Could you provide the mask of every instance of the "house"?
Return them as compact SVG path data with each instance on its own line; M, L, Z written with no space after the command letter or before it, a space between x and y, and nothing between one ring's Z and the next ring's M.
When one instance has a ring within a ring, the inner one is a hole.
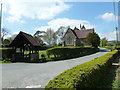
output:
M14 49L14 52L12 58L13 61L25 61L32 60L37 59L35 60L39 59L39 52L38 51L41 47L42 49L42 44L40 40L37 40L39 39L31 35L21 31L20 32L10 44L11 45L8 45ZM27 53L29 54L25 54L25 51L29 52Z
M62 46L83 46L84 45L84 41L89 34L90 33L94 32L94 28L90 29L86 29L84 25L83 24L82 28L80 24L80 29L76 28L76 27L73 29L72 29L69 27L65 34L63 38L64 40Z

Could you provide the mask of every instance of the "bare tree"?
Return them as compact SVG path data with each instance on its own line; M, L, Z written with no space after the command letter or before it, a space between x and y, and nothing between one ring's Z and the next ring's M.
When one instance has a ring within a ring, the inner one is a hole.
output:
M1 40L3 44L4 38L6 35L7 37L8 31L6 28L2 28L1 35Z
M55 32L50 28L48 29L47 30L43 36L42 38L44 42L45 42L50 46L55 46L53 45L57 44L57 37Z
M65 27L64 26L60 26L60 28L58 28L57 32L56 30L56 35L58 38L58 43L62 43L63 41L63 37L69 26Z

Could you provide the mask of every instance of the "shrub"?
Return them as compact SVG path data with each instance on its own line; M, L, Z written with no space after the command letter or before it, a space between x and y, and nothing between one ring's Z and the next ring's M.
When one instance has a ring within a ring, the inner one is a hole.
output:
M59 75L57 76L47 84L45 88L47 89L48 88L74 88L78 89L83 88L96 88L96 84L104 77L106 73L110 68L114 59L117 57L118 53L118 51L116 50L111 52L110 52L100 57L93 60L77 66L70 69L66 71L65 71Z
M43 54L41 54L41 58L44 59L45 57L45 55Z
M68 58L72 58L80 56L82 56L94 53L100 50L98 48L88 47L53 47L55 48L51 48L47 50L47 54L48 56L53 55L54 55L55 58L66 58L64 59Z
M116 48L116 46L105 46L106 49L115 50Z
M41 54L41 59L45 62L46 61L46 57L45 54Z
M7 48L9 49L2 49L2 60L11 60L12 58L12 54L15 52L13 51L15 50L11 49Z

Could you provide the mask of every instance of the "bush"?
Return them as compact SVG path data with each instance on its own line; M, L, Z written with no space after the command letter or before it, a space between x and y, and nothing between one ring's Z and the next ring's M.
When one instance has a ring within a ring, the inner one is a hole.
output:
M54 55L55 58L63 58L67 59L68 58L72 58L86 55L94 53L100 50L98 48L88 47L53 47L55 48L51 48L47 50L47 54L48 56L53 55Z
M105 46L106 49L110 49L111 51L116 49L116 46Z
M15 52L13 51L15 50L11 49L7 48L9 49L1 49L2 51L2 60L8 60L8 61L12 59L12 54Z
M65 71L59 75L57 76L47 84L45 88L47 89L48 88L74 88L78 89L83 88L96 88L97 83L99 83L101 79L105 76L106 73L110 68L114 59L117 57L118 53L118 51L116 50L111 52L110 52L100 57L93 60L77 66L70 69L66 71Z
M41 58L43 61L44 63L46 61L46 57L45 54L41 54Z

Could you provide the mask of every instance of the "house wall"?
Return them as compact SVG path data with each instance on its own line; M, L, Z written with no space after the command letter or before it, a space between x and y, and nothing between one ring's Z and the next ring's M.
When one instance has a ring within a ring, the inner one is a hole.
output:
M75 41L75 45L73 46L81 46L81 39L76 39Z
M74 42L76 37L75 36L71 30L68 30L64 38L64 46L74 46L76 44Z

